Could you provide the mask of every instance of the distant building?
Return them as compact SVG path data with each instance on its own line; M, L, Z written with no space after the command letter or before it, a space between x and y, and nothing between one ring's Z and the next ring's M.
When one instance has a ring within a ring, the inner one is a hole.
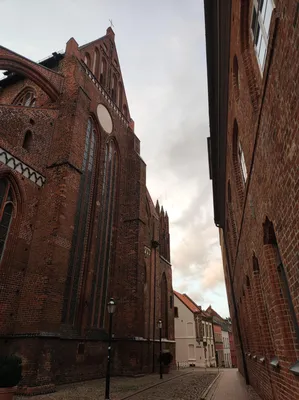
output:
M209 367L216 366L215 348L213 335L212 318L201 309L191 298L184 294L174 291L174 305L175 327L176 355L176 362L182 365L193 365L199 367Z
M201 344L199 331L201 328L200 312L201 312L200 308L191 301L187 296L176 291L174 291L174 316L175 318L174 323L175 331L176 353L176 362L185 366L204 366L204 350Z
M222 335L223 347L224 365L227 368L231 368L232 366L231 357L230 346L228 326L226 323L223 323L222 326Z
M238 364L237 363L237 358L235 346L234 338L232 330L232 327L230 323L228 334L229 334L229 337L230 351L231 359L231 363L233 368L236 368Z

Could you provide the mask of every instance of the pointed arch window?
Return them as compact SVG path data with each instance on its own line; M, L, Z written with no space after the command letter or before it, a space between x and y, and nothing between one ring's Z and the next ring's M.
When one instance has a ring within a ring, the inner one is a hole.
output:
M63 321L68 323L75 324L77 317L80 298L80 292L81 284L84 272L84 266L86 254L86 250L88 239L91 233L91 218L92 196L95 179L95 169L96 148L97 144L96 139L96 130L93 119L89 117L86 132L85 145L82 168L82 172L79 189L76 215L75 218L74 230L70 255L68 274L66 285L65 297L63 315Z
M8 180L4 179L0 179L0 262L3 256L10 228L14 209L14 198L12 189L11 185Z
M107 62L104 56L102 56L101 61L100 78L100 83L103 85L107 84L106 83L107 67Z
M123 113L126 119L128 119L128 109L126 104L124 104L123 107Z
M118 106L120 110L122 110L123 94L123 87L121 82L118 82Z
M244 200L244 187L246 183L247 179L247 171L244 153L239 139L238 125L236 120L234 120L233 131L233 164L235 173L237 190L238 191L241 202Z
M91 58L89 53L87 51L84 56L84 62L87 66L89 69L91 66Z
M27 130L24 136L23 144L22 147L29 152L31 150L32 146L33 139L32 134L33 133L29 130Z
M164 338L168 338L168 289L167 280L165 272L162 274L161 283L161 309L162 329L162 335Z
M100 214L98 229L98 241L96 257L96 265L93 282L92 291L92 297L93 307L90 324L96 328L105 326L106 303L108 290L109 275L113 261L111 250L115 239L115 234L116 204L116 197L118 182L119 158L115 142L111 140L106 144L104 175L102 197L102 206Z
M98 78L99 72L99 65L100 57L98 48L95 48L93 62L93 67L92 71L96 78Z
M20 106L31 107L35 107L36 101L36 95L34 90L30 88L26 88L28 89L24 89L16 98L13 103L15 105Z
M116 104L117 102L117 93L118 89L117 78L115 74L113 74L112 80L112 84L111 95L112 99Z

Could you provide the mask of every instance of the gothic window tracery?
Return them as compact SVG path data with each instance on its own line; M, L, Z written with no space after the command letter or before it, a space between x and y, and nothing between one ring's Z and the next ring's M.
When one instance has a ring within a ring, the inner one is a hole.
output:
M16 98L13 103L14 105L28 107L35 107L36 101L36 97L35 93L33 89L28 88L28 89L23 90Z
M65 300L63 318L64 322L75 324L78 310L80 293L80 284L83 276L87 242L91 230L90 217L90 212L92 204L92 197L95 178L96 135L96 129L92 118L89 118L87 124L85 146L82 167L82 173L80 183L79 192L73 237L69 263L69 270L66 285Z
M0 262L2 258L4 253L6 243L10 228L14 209L14 198L12 189L11 185L8 180L4 179L0 179Z

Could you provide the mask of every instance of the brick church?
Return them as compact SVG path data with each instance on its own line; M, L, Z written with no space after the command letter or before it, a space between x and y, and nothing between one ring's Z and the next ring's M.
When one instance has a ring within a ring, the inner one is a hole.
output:
M69 39L64 53L55 53L38 64L0 45L0 69L5 70L5 76L0 83L0 354L19 354L23 360L23 377L19 392L32 393L52 391L56 384L104 376L107 357L107 302L112 295L117 305L113 320L113 374L138 374L154 371L159 349L157 321L160 317L163 322L163 344L174 354L174 323L168 216L158 204L154 205L146 186L146 165L140 155L140 142L134 131L134 123L131 117L116 49L114 31L109 27L105 36L80 47L73 38Z

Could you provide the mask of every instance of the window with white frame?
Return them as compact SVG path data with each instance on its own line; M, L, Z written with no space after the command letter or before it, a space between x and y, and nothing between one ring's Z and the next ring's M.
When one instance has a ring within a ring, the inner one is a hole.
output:
M251 27L253 38L254 45L258 60L261 71L263 71L265 63L266 56L269 38L269 32L272 13L275 6L273 0L253 0L253 7L252 14Z
M239 164L240 162L242 177L244 185L245 184L247 179L247 171L245 159L243 150L242 149L240 141L238 143L238 152Z

